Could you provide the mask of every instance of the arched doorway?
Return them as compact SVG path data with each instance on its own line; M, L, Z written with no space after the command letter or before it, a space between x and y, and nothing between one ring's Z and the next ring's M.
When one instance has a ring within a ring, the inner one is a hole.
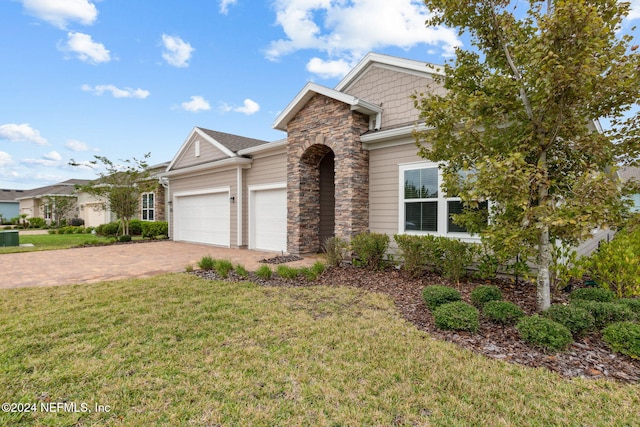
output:
M319 193L320 213L319 236L320 250L328 238L335 237L335 155L333 151L329 151L321 160L319 166Z

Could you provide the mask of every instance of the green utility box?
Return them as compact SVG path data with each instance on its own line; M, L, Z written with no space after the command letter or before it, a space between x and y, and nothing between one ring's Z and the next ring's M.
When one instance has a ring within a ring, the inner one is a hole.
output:
M19 232L16 230L8 230L6 231L0 231L0 247L15 246L19 246Z

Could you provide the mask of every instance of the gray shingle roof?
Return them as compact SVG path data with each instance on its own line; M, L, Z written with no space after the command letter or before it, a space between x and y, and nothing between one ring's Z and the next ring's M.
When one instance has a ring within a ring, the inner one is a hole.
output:
M242 136L216 131L198 127L203 132L230 150L234 152L244 149L249 148L268 143L268 141L244 137Z
M84 185L90 182L90 180L76 179L71 179L66 181L59 183L30 190L26 190L17 198L26 198L39 197L49 195L70 195L74 193L76 185Z
M23 194L28 190L20 190L4 189L0 189L0 201L16 201L16 199L23 196Z

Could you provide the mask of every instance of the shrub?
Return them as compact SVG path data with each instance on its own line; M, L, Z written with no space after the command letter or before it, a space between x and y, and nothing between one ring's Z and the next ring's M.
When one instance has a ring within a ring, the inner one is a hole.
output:
M457 281L466 275L468 267L470 266L473 260L473 248L470 244L454 239L442 237L437 238L442 253L441 262L441 270L444 277Z
M631 322L619 322L607 326L602 332L604 341L610 346L613 351L625 354L635 359L640 359L640 324Z
M96 228L96 234L104 236L116 236L117 234L120 229L120 223L118 222L109 222L111 223L102 224L97 227Z
M389 244L389 236L382 233L364 233L354 236L351 242L351 247L356 257L354 261L354 265L362 266L370 270L380 270L384 268L384 257L387 251Z
M322 262L318 261L317 261L312 265L311 269L317 276L321 275L325 270L325 266Z
M299 272L298 269L285 265L279 265L276 269L276 273L282 278L286 280L290 280L295 279L298 275Z
M159 237L165 238L168 237L168 222L164 221L158 221L154 222L142 222L142 237L144 238L155 239Z
M221 276L223 278L228 278L229 274L233 269L233 265L231 261L222 259L219 259L214 261L213 269L215 270L217 274Z
M550 319L536 315L530 317L526 317L519 322L516 327L522 339L531 345L548 350L556 351L566 349L573 341L571 333L567 327Z
M602 286L613 291L619 297L625 297L640 296L640 227L619 231L611 242L601 244L598 250L583 261L587 273Z
M260 278L265 280L269 280L272 276L273 272L269 266L265 264L264 264L260 266L256 272L256 276Z
M131 219L129 223L129 234L133 236L140 236L142 233L142 226L143 222L141 220L137 219Z
M518 306L510 301L493 300L485 303L482 309L482 314L491 321L508 325L514 324L522 318L525 314L523 310Z
M197 263L199 268L203 270L213 270L215 266L215 260L210 256L203 256Z
M496 286L492 285L480 285L473 289L471 293L471 302L478 307L482 308L487 302L501 300L502 298L502 293L500 289Z
M610 290L602 288L592 287L587 287L574 290L569 296L571 300L585 300L603 302L611 302L614 298L614 294Z
M69 225L75 227L84 226L85 222L84 219L80 218L71 218L69 221Z
M240 277L242 278L246 278L249 276L249 272L247 270L243 265L239 264L237 264L234 269L235 273Z
M628 307L631 311L635 313L636 317L640 320L640 299L634 298L623 298L613 301L617 304L624 305Z
M478 309L462 301L458 301L441 305L436 308L433 313L436 326L440 329L451 330L476 332L479 328L479 313Z
M604 302L584 300L574 300L571 304L585 309L593 316L596 328L601 329L612 323L619 322L634 320L635 315L631 309L624 305L611 302Z
M129 235L123 235L118 238L119 242L124 243L130 242L132 241L132 237Z
M31 228L42 228L46 227L46 221L42 218L37 217L33 217L28 219Z
M423 297L427 306L431 310L435 310L439 306L448 303L460 301L461 297L459 291L454 288L440 285L432 285L424 288L423 293Z
M574 336L581 336L594 328L595 323L595 319L586 309L573 305L552 305L542 313L543 316L567 327Z
M436 242L436 237L429 235L420 236L416 235L396 234L394 238L402 254L403 264L403 268L411 277L419 277L427 270L433 270L440 265L441 254Z
M328 264L336 267L340 266L346 255L348 244L345 240L338 237L332 237L325 240L323 244L323 249L326 254Z

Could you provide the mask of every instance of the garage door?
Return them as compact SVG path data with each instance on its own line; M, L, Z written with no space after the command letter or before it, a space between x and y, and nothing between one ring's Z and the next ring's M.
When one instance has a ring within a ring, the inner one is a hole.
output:
M253 233L252 246L253 249L274 251L287 251L287 197L286 188L278 188L272 189L257 190L252 192L253 201L252 218L252 229Z
M230 246L230 217L229 196L228 192L195 195L175 196L174 211L174 240L225 246Z

